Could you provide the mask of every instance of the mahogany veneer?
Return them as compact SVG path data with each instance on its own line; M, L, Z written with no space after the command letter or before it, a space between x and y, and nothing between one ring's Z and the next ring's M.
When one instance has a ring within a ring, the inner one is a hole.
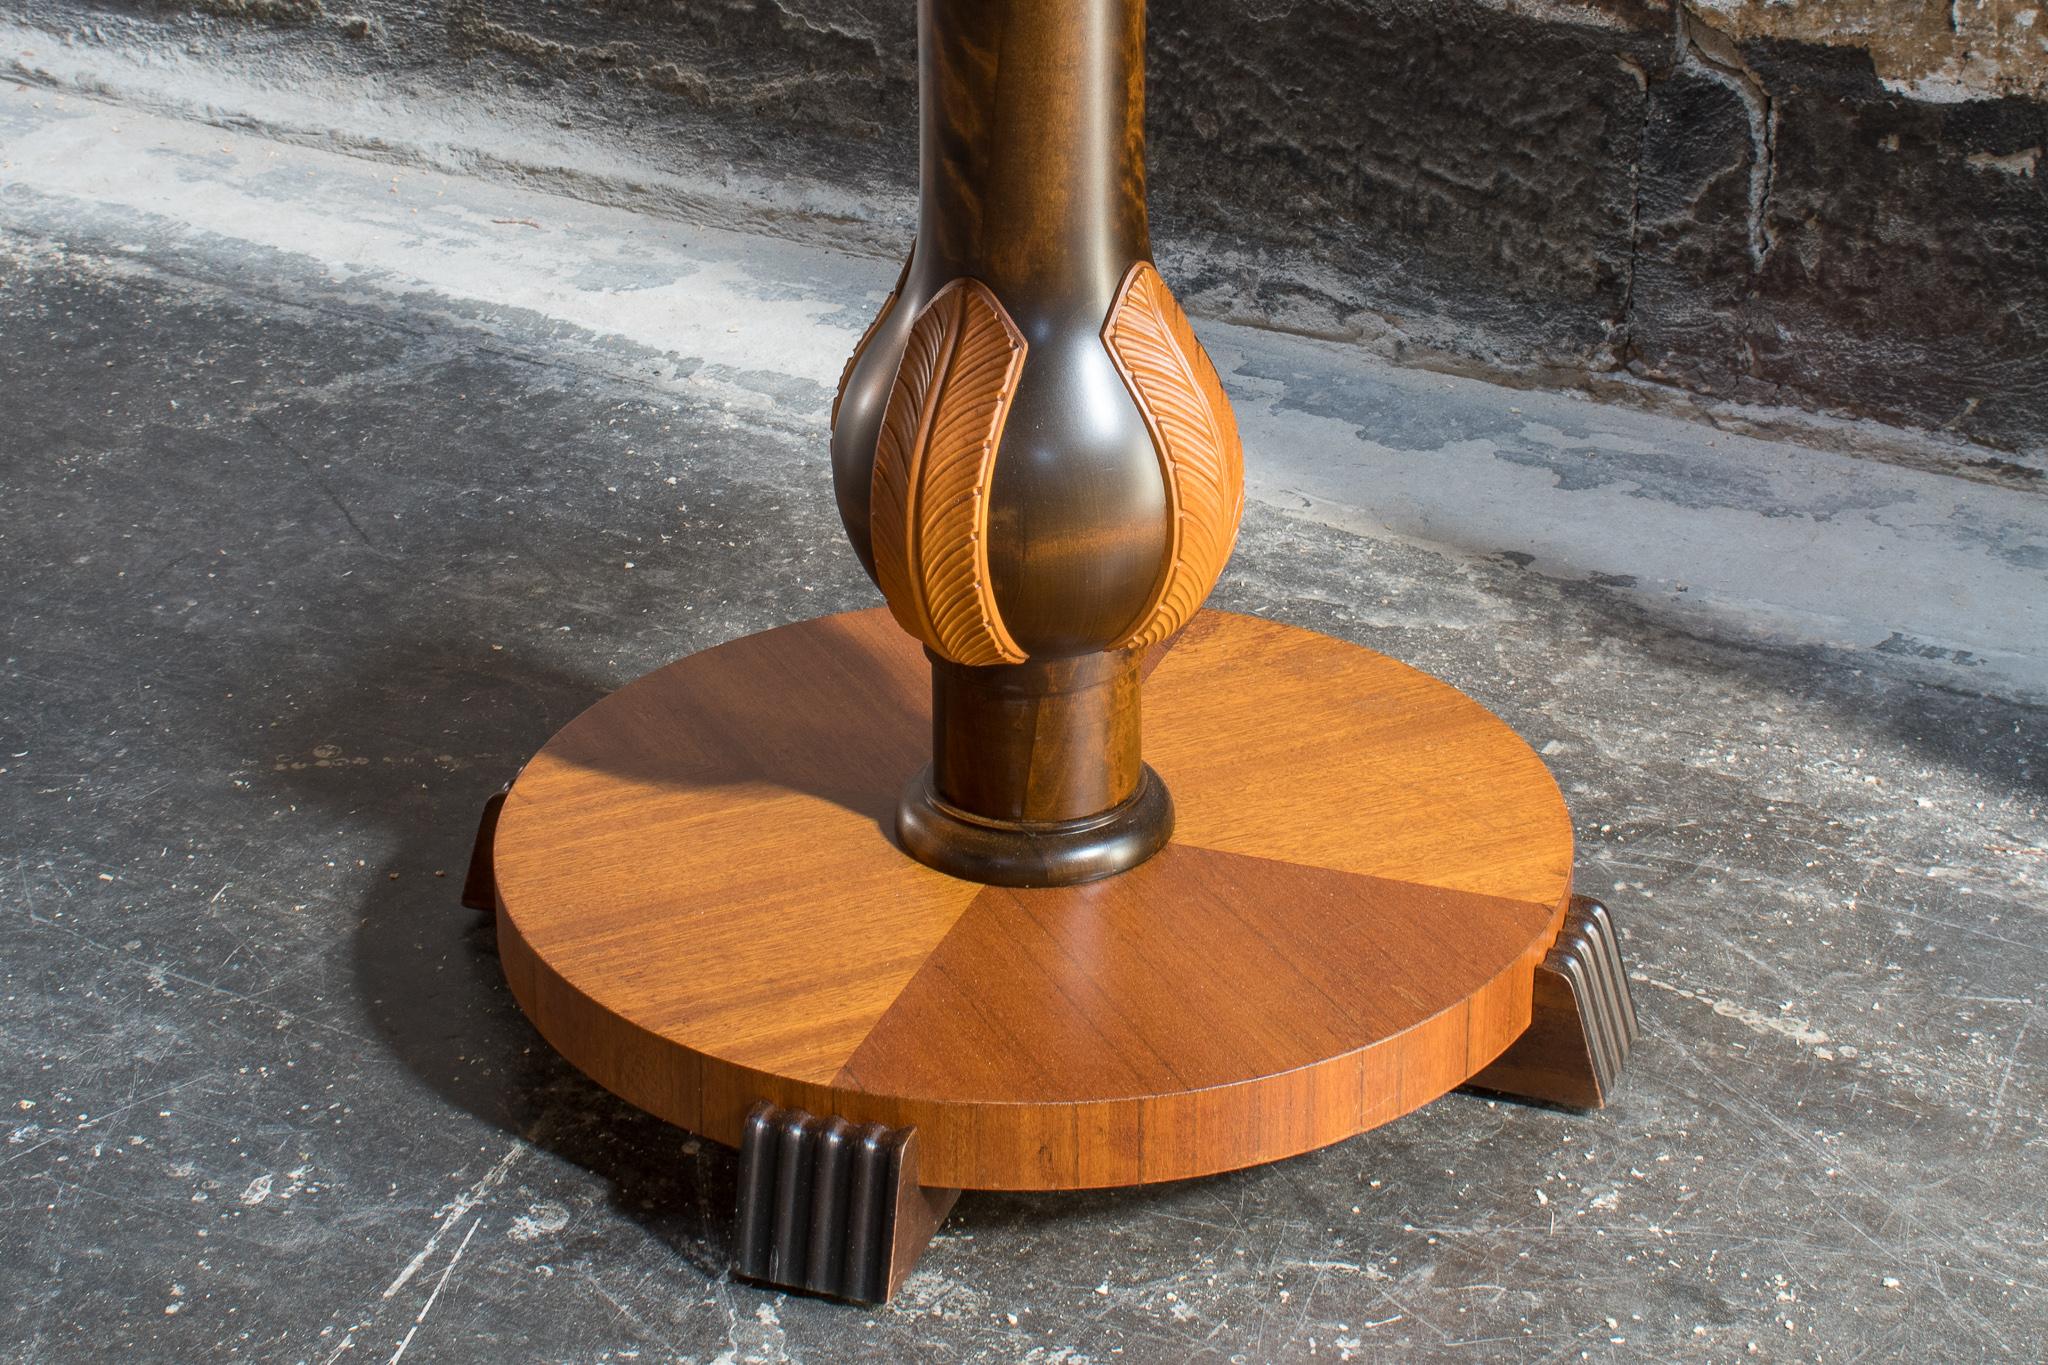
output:
M901 773L921 762L929 740L929 661L880 608L771 630L678 661L604 699L560 732L522 771L497 818L495 864L500 947L514 994L548 1040L578 1067L638 1107L735 1147L756 1102L918 1132L920 1182L938 1188L1069 1189L1194 1177L1306 1152L1383 1123L1469 1080L1530 1028L1533 981L1565 922L1573 839L1562 798L1539 758L1498 719L1451 687L1367 649L1252 617L1203 611L1147 678L1146 753L1175 792L1175 840L1131 872L1081 885L1028 891L957 880L906 857L891 839Z

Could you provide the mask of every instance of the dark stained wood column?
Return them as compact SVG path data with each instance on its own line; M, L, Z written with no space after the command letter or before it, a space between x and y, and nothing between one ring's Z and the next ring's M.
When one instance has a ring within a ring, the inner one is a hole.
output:
M849 363L834 414L833 461L839 506L853 545L903 625L934 657L934 767L911 782L897 826L906 849L927 863L972 879L1012 885L1059 885L1120 872L1158 850L1172 830L1165 786L1141 763L1139 655L1184 625L1224 567L1241 507L1242 465L1234 422L1213 368L1150 261L1143 155L1143 0L924 0L920 7L921 187L919 233L897 288Z

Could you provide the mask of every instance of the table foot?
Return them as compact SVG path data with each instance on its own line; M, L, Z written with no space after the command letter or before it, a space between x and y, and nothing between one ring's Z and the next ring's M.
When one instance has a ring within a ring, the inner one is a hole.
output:
M1535 973L1531 1025L1491 1066L1472 1077L1469 1086L1518 1098L1586 1110L1602 1108L1616 1083L1638 1031L1636 1016L1612 918L1604 905L1588 896L1573 896L1560 936Z
M956 1200L959 1190L922 1188L917 1182L916 1130L873 1123L857 1126L837 1116L818 1117L762 1101L747 1114L741 1145L735 1272L740 1276L784 1288L871 1304L886 1303L905 1279Z

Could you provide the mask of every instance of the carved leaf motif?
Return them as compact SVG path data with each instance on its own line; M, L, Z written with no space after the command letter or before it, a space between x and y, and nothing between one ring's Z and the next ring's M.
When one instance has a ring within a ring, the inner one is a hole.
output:
M885 409L871 475L870 535L877 582L900 625L921 639L913 583L917 576L913 565L910 517L922 458L929 401L934 400L943 377L943 357L948 345L948 322L953 312L935 300L912 326Z
M1217 372L1154 265L1141 260L1129 270L1103 331L1104 341L1150 430L1166 483L1172 523L1168 563L1150 605L1118 647L1149 646L1166 639L1189 620L1218 580L1233 547L1244 504L1242 447L1235 418Z
M860 337L844 365L830 410L829 427L836 432L837 420L847 387L858 363L872 339L892 313L905 281L915 249L913 241L911 253L906 256L895 285L885 299L880 309Z
M1022 662L1026 657L1004 626L994 599L988 564L989 490L1001 434L1028 347L992 292L978 281L963 278L939 291L914 322L884 415L873 471L870 530L878 581L899 624L945 658L970 666Z

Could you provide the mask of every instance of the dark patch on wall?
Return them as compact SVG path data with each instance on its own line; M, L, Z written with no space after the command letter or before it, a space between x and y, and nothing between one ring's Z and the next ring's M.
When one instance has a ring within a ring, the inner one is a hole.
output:
M1421 346L1505 367L1600 367L1627 300L1632 173L1644 93L1622 57L1645 56L1655 40L1609 29L1541 22L1487 8L1392 0L1217 5L1205 0L1155 0L1152 10L1148 121L1156 227L1198 307L1320 332L1354 336L1386 325Z
M829 152L839 159L852 152L860 170L873 172L880 161L897 160L915 168L905 140L914 136L915 36L912 6L874 6L876 15L843 0L809 5L773 0L585 0L581 4L488 3L484 0L451 0L444 6L451 52L467 60L497 65L513 80L606 78L584 91L595 100L637 99L656 111L680 104L695 117L716 120L720 143L733 155L778 164L793 153L801 159L789 169L830 173Z
M2014 98L1931 105L1887 91L1862 50L1763 40L1739 44L1663 0L1602 0L1531 8L1424 0L1152 0L1149 82L1154 222L1162 264L1196 312L1365 342L1398 357L1550 382L1617 370L1715 397L1873 416L2038 454L2048 440L2048 104ZM603 129L636 159L849 190L871 209L862 240L893 249L909 232L915 176L915 6L903 0L366 0L263 0L27 0L31 21L76 31L81 14L144 14L117 41L215 45L225 61L287 60L343 73L375 73L545 109L565 124Z
M1743 98L1724 81L1696 70L1668 70L1649 85L1639 168L1633 297L1622 355L1636 373L1711 393L1732 391L1735 357L1740 353L1739 322L1753 293L1754 260L1751 253L1752 127Z
M2018 98L1943 105L1901 99L1882 88L1861 53L1768 41L1744 48L1744 64L1768 99L1769 135L1758 148L1751 108L1732 79L1701 68L1681 69L1651 85L1630 358L1639 373L1743 400L1837 407L1913 426L1950 429L1998 446L2038 445L2048 431L2048 183L1980 160L2048 144L2048 108ZM1768 160L1762 202L1753 202L1752 171L1760 151Z
M1843 50L1770 43L1756 45L1749 58L1773 92L1777 129L1770 213L1774 245L1758 279L1754 311L1741 321L1757 383L1835 401L1905 424L1952 429L1990 443L2017 447L2048 440L2048 179L1987 164L1983 159L2048 146L2048 106L2015 98L1942 105L1898 99L1877 83L1866 57ZM1768 396L1738 383L1738 396ZM1705 350L1690 364L1710 364Z

